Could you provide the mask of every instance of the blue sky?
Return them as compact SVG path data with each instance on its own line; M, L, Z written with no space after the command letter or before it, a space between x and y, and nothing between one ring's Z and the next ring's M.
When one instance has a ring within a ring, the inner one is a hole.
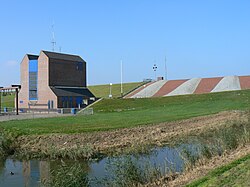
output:
M168 79L178 79L200 77L208 77L232 75L250 75L250 0L142 0L74 0L70 1L48 0L39 1L25 0L1 0L0 5L0 84L5 86L20 82L20 63L25 53L39 54L40 50L51 50L51 24L55 23L56 52L60 50L66 53L78 54L87 61L88 75L88 85L120 82L120 60L123 60L125 82L131 82L140 81L144 78L154 78L153 63L158 65L157 76L164 76L164 58L167 58Z

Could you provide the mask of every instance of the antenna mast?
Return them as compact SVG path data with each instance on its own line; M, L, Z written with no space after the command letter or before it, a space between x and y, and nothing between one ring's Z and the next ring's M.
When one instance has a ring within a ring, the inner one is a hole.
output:
M165 55L165 80L167 80L167 66L166 62L167 60Z
M54 27L54 22L52 25L52 38L51 42L52 46L52 50L54 53L56 44L55 38Z

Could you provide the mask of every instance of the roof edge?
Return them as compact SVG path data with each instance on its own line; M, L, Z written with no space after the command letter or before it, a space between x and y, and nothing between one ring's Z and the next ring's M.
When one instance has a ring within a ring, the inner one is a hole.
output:
M26 54L28 58L28 59L32 60L40 58L39 57L39 55L27 54Z

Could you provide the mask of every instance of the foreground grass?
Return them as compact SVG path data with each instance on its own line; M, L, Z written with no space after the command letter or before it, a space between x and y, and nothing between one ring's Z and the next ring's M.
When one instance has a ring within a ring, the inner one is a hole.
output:
M22 134L34 134L67 133L78 133L110 130L114 129L139 126L140 125L156 124L161 122L165 122L178 120L217 113L222 111L233 110L244 110L249 108L250 94L250 90L244 90L246 91L241 91L218 93L199 95L180 96L160 98L138 99L110 99L104 100L94 105L94 115L88 116L77 116L53 118L16 121L0 122L0 128L9 131Z
M101 98L108 98L110 93L110 85L108 84L104 85L102 85L88 86L88 87L90 90L96 97ZM144 84L142 83L144 82L135 82L133 83L124 83L123 86L123 94L125 94L138 87ZM116 98L121 97L121 89L120 84L113 84L112 87L112 94L113 98Z
M250 155L248 155L244 157L233 162L229 164L218 168L209 173L208 175L186 186L189 187L194 187L203 186L201 187L210 186L249 186L250 182L249 175L250 177Z

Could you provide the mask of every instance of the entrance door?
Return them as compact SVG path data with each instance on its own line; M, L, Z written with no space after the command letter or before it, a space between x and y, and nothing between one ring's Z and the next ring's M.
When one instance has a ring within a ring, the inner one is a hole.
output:
M83 97L79 96L77 97L76 98L77 107L80 108L82 107L83 99Z

